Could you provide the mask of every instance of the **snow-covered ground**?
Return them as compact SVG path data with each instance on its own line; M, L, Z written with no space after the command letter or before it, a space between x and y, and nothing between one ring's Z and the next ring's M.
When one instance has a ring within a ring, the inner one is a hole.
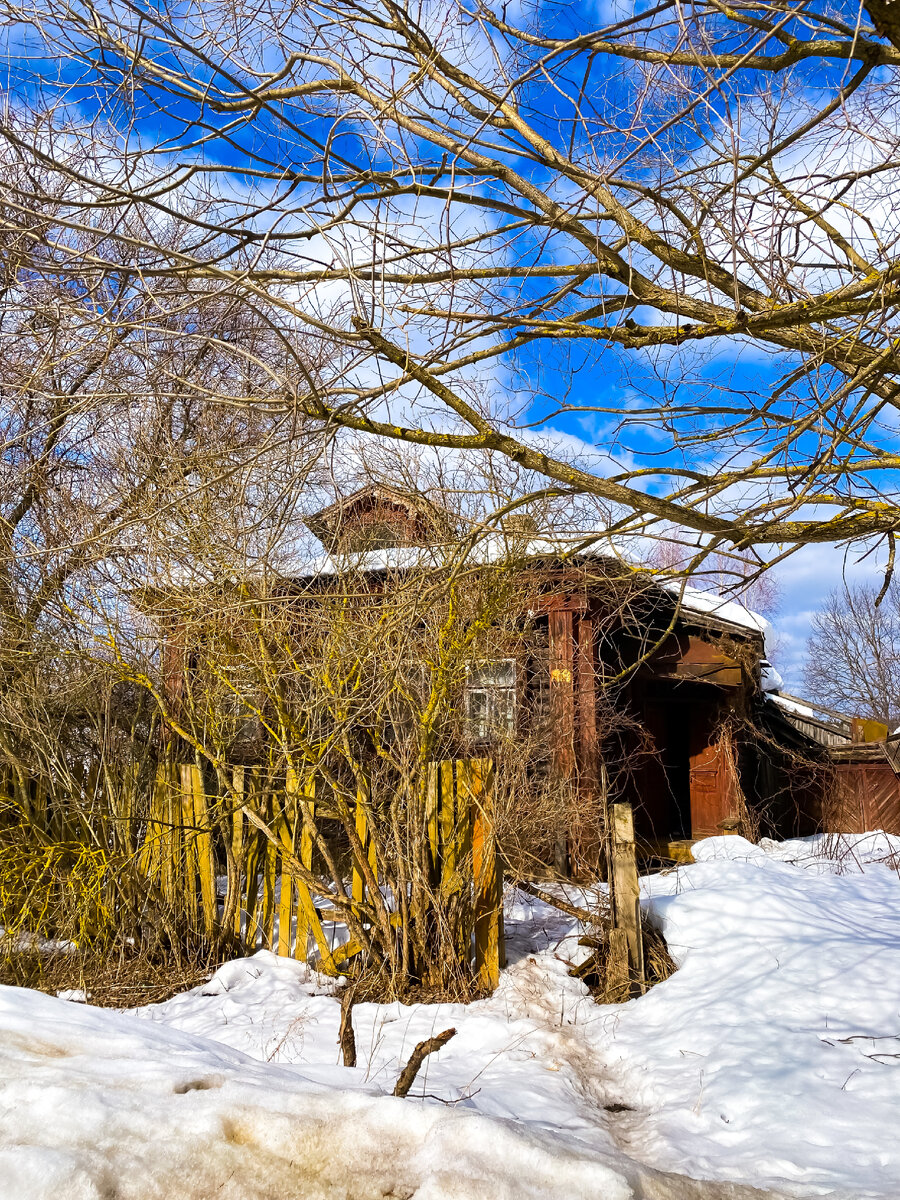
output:
M900 1197L900 1143L894 1134L900 1107L900 881L891 859L900 856L900 840L877 836L845 840L838 860L823 839L754 846L737 837L710 839L695 849L700 862L644 881L646 906L661 924L679 969L669 980L627 1005L598 1007L567 969L582 956L575 921L521 892L508 897L509 966L495 995L473 1005L357 1005L353 1015L360 1066L343 1068L337 1043L339 1010L331 985L300 964L265 953L226 964L205 986L134 1014L103 1010L18 989L0 988L0 1197L4 1200L162 1200L415 1197L419 1200L504 1200L786 1196ZM397 1074L417 1041L453 1025L458 1035L427 1061L407 1101L390 1096Z

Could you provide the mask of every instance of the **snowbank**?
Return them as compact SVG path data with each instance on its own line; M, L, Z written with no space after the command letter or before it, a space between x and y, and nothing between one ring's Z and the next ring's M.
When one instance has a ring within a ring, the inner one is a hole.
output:
M709 1177L754 1180L805 1195L900 1196L900 1150L893 1130L900 1105L900 880L888 864L900 852L900 839L879 834L754 845L736 837L712 838L696 847L697 864L649 882L649 907L662 926L679 971L637 1003L620 1008L603 1055L604 1065L617 1076L622 1095L637 1111L624 1122L627 1143L644 1161Z
M203 987L132 1014L104 1011L16 989L0 989L0 1195L5 1200L156 1200L415 1197L419 1200L553 1200L702 1197L894 1197L900 1194L900 1151L894 1133L900 1095L900 884L892 864L900 858L900 838L869 836L752 845L737 837L713 838L696 847L697 863L644 881L645 905L664 929L679 969L669 980L627 1005L599 1008L567 971L583 954L574 920L520 892L508 897L509 965L494 996L472 1005L358 1005L353 1012L360 1066L343 1068L337 1043L339 1008L330 984L299 963L264 953L227 964ZM452 1025L459 1033L423 1070L408 1101L388 1095L415 1042Z
M543 1132L434 1104L418 1104L381 1096L356 1073L277 1066L158 1023L121 1013L93 1009L18 989L0 988L0 1104L0 1194L7 1200L150 1200L185 1200L317 1197L446 1197L453 1200L555 1197L626 1199L634 1194L624 1178L596 1153L557 1144Z
M202 988L136 1014L97 1009L15 988L0 988L0 1193L4 1200L140 1200L373 1200L396 1196L424 1200L696 1200L711 1194L749 1200L760 1193L741 1188L710 1193L705 1185L650 1170L620 1151L607 1129L608 1114L593 1093L589 1059L578 1043L578 1014L597 1011L555 953L573 925L542 906L525 904L516 910L527 918L512 928L511 950L519 959L495 997L474 1006L358 1006L354 1022L362 1067L351 1070L338 1065L338 1004L304 965L265 953L227 964ZM385 1096L415 1042L454 1021L460 1034L426 1065L409 1101Z

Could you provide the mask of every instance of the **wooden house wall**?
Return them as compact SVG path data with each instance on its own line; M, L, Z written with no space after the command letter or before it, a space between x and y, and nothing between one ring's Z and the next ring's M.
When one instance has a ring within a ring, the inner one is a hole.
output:
M837 791L836 804L831 812L826 814L826 826L830 832L860 833L873 830L882 830L891 834L900 835L900 780L888 762L878 763L841 763L836 765Z

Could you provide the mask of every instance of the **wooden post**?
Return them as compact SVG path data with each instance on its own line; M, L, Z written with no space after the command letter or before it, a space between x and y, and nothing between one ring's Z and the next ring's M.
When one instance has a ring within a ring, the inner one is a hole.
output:
M554 608L548 613L549 645L551 735L554 776L563 784L573 782L575 772L575 714L573 613L570 609ZM561 828L558 832L554 850L555 867L562 876L569 875L568 830Z
M493 818L493 768L490 760L482 759L471 762L469 773L469 797L473 812L472 831L472 845L474 900L474 966L480 987L492 990L498 986L502 955L502 897L503 893L502 870L498 858Z
M644 970L639 887L632 807L629 803L620 802L612 805L613 895L613 905L616 928L625 932L628 952L628 961L633 987L642 993L644 987Z

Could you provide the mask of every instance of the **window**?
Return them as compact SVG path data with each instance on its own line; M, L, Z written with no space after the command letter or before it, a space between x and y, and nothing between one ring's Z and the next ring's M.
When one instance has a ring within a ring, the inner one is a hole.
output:
M465 704L465 713L468 736L474 742L483 742L514 734L516 725L516 664L513 658L472 664L467 669Z

